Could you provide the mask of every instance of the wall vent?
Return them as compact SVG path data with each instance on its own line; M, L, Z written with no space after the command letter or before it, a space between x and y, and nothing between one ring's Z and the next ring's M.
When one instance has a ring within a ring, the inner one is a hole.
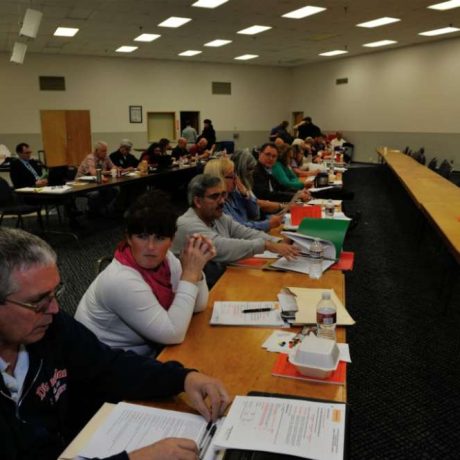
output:
M348 84L348 78L340 78L336 79L336 85L347 84Z
M39 76L39 86L41 91L65 91L65 77L57 76Z
M212 82L212 94L223 95L231 95L231 82Z

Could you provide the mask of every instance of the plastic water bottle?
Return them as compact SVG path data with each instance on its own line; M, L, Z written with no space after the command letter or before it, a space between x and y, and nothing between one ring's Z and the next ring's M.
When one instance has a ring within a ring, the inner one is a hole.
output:
M334 200L330 199L326 202L325 209L325 216L328 218L333 218L335 210L335 206L333 201Z
M332 340L336 341L336 331L337 313L337 309L331 297L331 292L323 292L322 297L318 304L316 309L317 325L317 335L318 337Z
M320 279L323 271L322 267L323 257L323 247L321 243L318 239L315 239L310 247L309 262L310 263L309 270L309 274L310 278L315 279Z

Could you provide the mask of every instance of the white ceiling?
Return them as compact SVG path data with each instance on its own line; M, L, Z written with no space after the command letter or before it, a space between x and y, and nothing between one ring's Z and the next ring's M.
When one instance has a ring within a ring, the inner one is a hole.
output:
M421 32L451 25L460 26L460 8L442 12L425 8L439 0L231 0L215 9L190 7L196 0L0 0L0 51L11 51L15 41L28 42L28 53L106 56L117 56L121 59L132 58L186 60L198 62L237 63L233 58L242 54L259 54L259 58L247 62L260 65L293 66L338 58L318 57L319 52L347 48L349 57L377 51L373 49L363 48L361 44L386 39L395 40L399 43L379 50L426 43L435 40L460 37L460 32L440 37L430 38L416 35ZM44 13L37 38L33 40L17 37L26 8L38 9ZM299 20L282 18L281 15L307 5L327 7L325 12ZM372 29L355 27L359 23L383 16L401 18L400 22ZM192 21L177 29L163 28L157 25L170 16L189 17ZM241 35L235 32L254 24L272 26L271 30L252 36ZM56 26L76 27L81 29L74 38L53 37ZM139 33L160 33L162 37L150 43L132 42ZM203 47L203 44L217 38L233 40L231 44L218 48ZM122 45L140 46L138 50L130 54L115 53L115 49ZM179 57L178 53L189 49L203 50L202 54L192 57Z

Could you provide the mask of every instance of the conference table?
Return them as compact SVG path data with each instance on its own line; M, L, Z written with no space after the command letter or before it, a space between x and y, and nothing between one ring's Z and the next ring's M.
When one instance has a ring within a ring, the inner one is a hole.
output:
M162 361L175 360L182 362L185 366L197 369L206 374L220 379L225 385L231 396L244 395L251 391L278 393L345 402L347 397L346 385L325 384L272 376L271 372L278 355L262 348L262 344L276 328L228 326L213 326L209 324L214 302L227 300L236 301L275 301L281 288L286 287L333 288L340 300L345 304L345 277L341 271L330 270L324 273L320 280L312 280L307 275L291 272L277 272L246 268L228 267L224 274L211 290L207 309L193 317L185 339L183 343L166 347L157 358ZM172 401L155 403L155 406L185 411L191 411L181 396ZM337 331L337 341L344 342L346 337L345 328L339 327ZM300 331L300 327L290 329L296 332Z

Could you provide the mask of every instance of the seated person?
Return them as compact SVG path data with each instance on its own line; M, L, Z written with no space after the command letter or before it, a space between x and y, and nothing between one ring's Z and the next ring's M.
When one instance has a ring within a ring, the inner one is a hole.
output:
M97 176L96 168L102 169L102 174L106 175L110 175L110 171L115 166L107 155L108 145L105 141L97 141L94 147L94 151L86 156L81 163L77 171L76 179L83 176ZM114 205L115 199L118 193L114 187L105 187L98 190L87 192L86 195L88 199L89 216L95 216L109 210Z
M204 169L204 173L220 177L226 187L227 193L227 197L224 204L224 213L230 216L236 221L245 226L259 230L268 231L273 228L280 226L282 221L282 216L274 216L260 221L260 211L256 199L243 184L235 173L234 162L227 157L223 157L219 159L210 160L206 165Z
M277 162L273 165L272 172L273 176L277 179L279 183L288 189L295 190L301 190L306 187L311 186L311 181L308 181L304 178L301 179L296 175L291 166L293 158L293 147L288 147L279 154Z
M199 160L203 160L207 159L211 156L214 151L215 147L215 143L210 149L206 148L208 147L208 143L207 139L203 138L202 138L198 140L198 142L190 147L189 152L190 156L195 158Z
M274 175L272 169L276 163L278 156L278 151L273 143L266 143L261 148L259 152L258 161L254 174L254 193L258 198L281 202L289 202L293 197L296 191L280 183ZM307 191L303 191L300 195L300 199L306 201L311 197Z
M142 154L140 158L140 161L147 161L148 165L156 166L158 163L158 159L162 154L161 148L158 142L153 142Z
M159 146L161 151L161 154L164 155L168 154L171 150L170 140L166 138L161 138L158 143Z
M191 234L180 249L180 260L169 251L175 234L177 217L166 194L156 191L140 196L130 209L126 222L126 239L117 246L113 261L92 283L80 301L75 318L89 328L103 342L112 347L130 350L143 355L149 355L159 348L157 344L174 344L183 342L193 313L201 311L206 307L208 296L206 281L202 271L207 262L215 255L215 248L208 239L196 234Z
M294 246L284 243L279 243L277 239L265 233L242 225L223 213L224 206L227 193L224 185L219 177L203 174L194 177L190 182L188 188L188 200L190 207L177 221L178 228L173 244L172 250L175 254L179 254L189 235L196 233L206 236L211 240L216 248L216 256L212 262L207 264L205 271L210 285L214 283L225 269L225 265L243 258L252 256L268 250L290 258L298 256L298 251Z
M289 127L289 122L287 121L282 121L280 124L271 129L269 137L269 141L273 142L278 138L279 138L284 142L288 144L292 142L293 138L289 132L287 130L288 125Z
M337 131L336 133L336 137L331 140L330 145L332 151L341 150L342 150L344 146L347 142L343 137L341 132Z
M90 331L67 314L59 310L58 298L62 291L55 253L48 244L36 236L18 229L0 228L0 259L2 263L2 282L0 286L0 438L0 458L5 459L56 459L104 402L169 398L185 391L191 404L208 420L214 421L223 414L229 400L227 393L220 382L194 370L184 368L180 363L173 361L162 363L151 358L112 349L101 343ZM198 450L195 442L184 438L167 438L133 452L122 452L110 457L110 460L169 458L197 458ZM209 398L210 407L205 403Z
M33 187L41 187L46 186L48 182L44 175L44 169L42 164L37 160L31 159L32 151L27 143L21 143L16 146L16 152L19 158L11 160L10 171L10 177L14 188Z
M178 160L181 158L186 158L190 155L187 149L187 139L183 137L180 137L177 142L177 146L173 149L171 154L174 159Z
M311 178L310 180L311 182L318 173L318 170L309 170L308 164L304 155L304 151L301 144L292 145L293 157L292 155L291 166L292 170L298 178L302 178L304 179Z
M110 159L113 164L124 171L131 171L137 168L139 161L131 152L133 144L129 139L123 139L121 142L118 150L110 154Z

